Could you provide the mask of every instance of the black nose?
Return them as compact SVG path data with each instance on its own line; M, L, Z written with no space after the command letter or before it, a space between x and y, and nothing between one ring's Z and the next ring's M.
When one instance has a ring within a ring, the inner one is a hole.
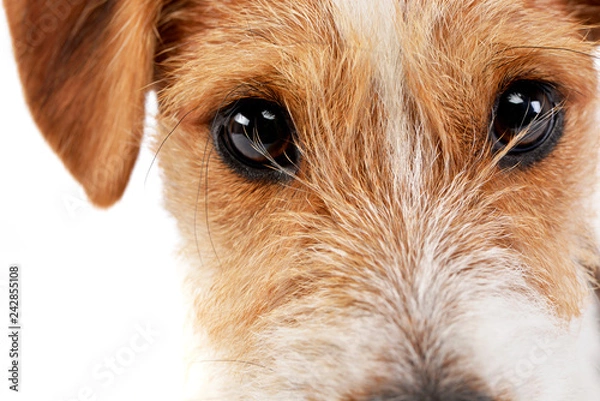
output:
M392 392L386 392L377 396L369 398L369 401L494 401L493 397L470 388L461 386L451 386L446 389L440 389L424 388L410 391L405 388L402 390L396 390Z
M378 396L374 398L370 398L369 401L494 401L494 399L488 396L480 394L457 394L435 395L424 395L420 396L416 395L396 394L388 394L386 395Z

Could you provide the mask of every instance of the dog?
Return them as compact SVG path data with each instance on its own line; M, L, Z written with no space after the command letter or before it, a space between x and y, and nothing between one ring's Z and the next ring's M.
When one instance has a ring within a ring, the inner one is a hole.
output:
M184 287L190 303L189 399L200 400L512 401L596 401L600 399L600 333L594 277L600 269L600 254L592 224L599 148L597 86L594 51L600 2L559 0L355 0L289 1L139 0L4 0L25 95L38 128L95 205L107 208L121 198L142 140L145 93L157 92L159 112L155 151L165 184L165 206L177 220L189 269Z

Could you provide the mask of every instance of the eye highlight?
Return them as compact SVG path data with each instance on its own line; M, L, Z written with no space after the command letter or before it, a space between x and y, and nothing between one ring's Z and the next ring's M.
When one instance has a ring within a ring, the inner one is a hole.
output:
M529 165L547 156L552 150L562 134L562 124L563 112L560 106L560 96L553 86L543 82L523 80L513 82L499 97L495 107L490 137L495 151L507 151L501 161L502 166Z
M257 179L280 180L287 176L286 172L293 172L296 168L298 154L294 141L294 130L287 111L277 103L259 98L245 98L237 101L228 107L218 112L215 125L213 129L217 150L226 162L235 170L248 179Z

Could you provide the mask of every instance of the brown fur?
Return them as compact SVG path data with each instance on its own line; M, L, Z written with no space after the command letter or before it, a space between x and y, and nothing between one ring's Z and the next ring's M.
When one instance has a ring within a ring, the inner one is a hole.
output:
M92 201L98 205L109 206L122 195L137 156L143 129L144 97L152 81L155 41L154 33L159 5L156 1L128 2L110 0L99 1L65 0L54 2L40 1L6 1L5 6L15 42L15 48L27 99L35 119L49 143L64 161L70 172L81 182Z
M166 205L178 221L187 256L195 263L188 282L193 300L193 319L219 359L252 362L229 368L252 378L264 372L251 363L276 370L277 357L270 341L287 328L326 326L346 331L344 318L381 314L382 326L396 323L402 340L386 352L374 343L362 351L377 360L382 371L370 371L344 391L313 389L310 381L290 383L274 374L256 385L266 393L290 386L320 399L363 399L376 393L418 393L406 384L389 384L395 373L415 370L456 371L443 385L457 392L492 392L473 369L462 368L465 357L443 352L430 366L426 354L438 346L440 326L453 326L463 301L455 291L463 280L490 279L501 273L490 256L470 261L469 256L496 248L517 265L531 288L565 325L581 315L589 290L580 280L599 266L597 247L591 234L588 199L595 182L598 138L594 125L596 82L592 56L595 30L586 25L599 22L598 4L548 1L460 1L406 2L397 22L402 37L400 98L390 104L388 82L380 82L370 45L341 31L329 2L149 0L65 1L60 16L40 0L5 0L27 99L40 129L95 204L107 207L121 196L137 154L142 133L144 92L158 90L161 132L159 160L164 172ZM257 95L287 106L296 128L302 156L298 175L283 184L249 182L227 167L213 148L210 129L216 111L235 100ZM566 116L563 138L552 154L531 168L501 169L486 137L497 94L518 78L555 82L563 95ZM446 285L440 296L416 300L423 273L418 267L426 259L436 266L463 264L456 270L437 268L431 287ZM403 118L395 139L388 138L390 119L401 108ZM328 342L316 339L307 347L316 354L329 351ZM61 21L55 29L42 28L49 12ZM495 400L511 399L510 389L496 390ZM403 361L385 355L406 355L408 347L419 352ZM434 305L435 316L421 316L423 305ZM345 381L340 369L331 382ZM433 256L419 246L432 243ZM206 282L212 285L196 292Z

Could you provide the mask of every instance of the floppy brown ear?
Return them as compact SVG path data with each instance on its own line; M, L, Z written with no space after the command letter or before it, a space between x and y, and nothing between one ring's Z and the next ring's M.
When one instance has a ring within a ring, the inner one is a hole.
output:
M35 120L46 139L73 175L83 186L91 201L100 206L110 206L122 196L138 153L143 131L145 92L152 80L154 51L156 39L154 34L160 1L154 0L4 0L25 96Z

